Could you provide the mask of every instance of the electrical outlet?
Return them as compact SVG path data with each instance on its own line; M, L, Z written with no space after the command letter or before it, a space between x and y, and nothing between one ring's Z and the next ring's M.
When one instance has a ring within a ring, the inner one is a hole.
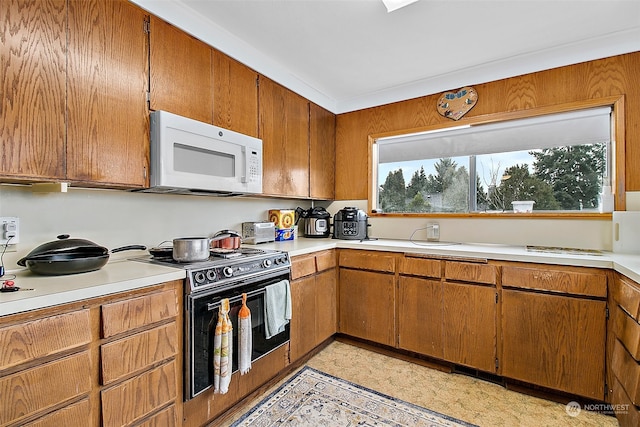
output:
M19 217L0 217L0 245L13 245L19 243L19 233L20 229L19 224Z
M427 240L432 241L439 241L440 237L440 228L438 223L428 223L427 226Z

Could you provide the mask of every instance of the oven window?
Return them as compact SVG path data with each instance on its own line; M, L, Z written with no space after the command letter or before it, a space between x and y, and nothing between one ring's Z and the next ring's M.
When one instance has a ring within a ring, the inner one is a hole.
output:
M194 302L193 313L192 359L193 367L192 386L193 396L210 387L213 383L213 345L215 330L218 318L220 297L198 297ZM247 306L251 312L252 328L252 361L256 360L290 340L289 324L284 331L266 340L266 332L264 314L264 291L247 298ZM238 368L238 313L242 305L240 297L238 300L230 303L230 311L229 316L232 322L233 330L232 372L236 372ZM245 292L250 292L246 289L228 291L234 295L225 292L225 296L231 300ZM209 304L215 304L214 309L209 311Z

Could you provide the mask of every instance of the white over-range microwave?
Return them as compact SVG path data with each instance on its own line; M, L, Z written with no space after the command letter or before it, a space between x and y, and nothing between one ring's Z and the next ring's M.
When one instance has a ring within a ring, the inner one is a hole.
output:
M150 114L151 141L150 152L150 189L141 190L146 192L227 196L262 193L262 143L260 139L177 115L164 111L155 111Z

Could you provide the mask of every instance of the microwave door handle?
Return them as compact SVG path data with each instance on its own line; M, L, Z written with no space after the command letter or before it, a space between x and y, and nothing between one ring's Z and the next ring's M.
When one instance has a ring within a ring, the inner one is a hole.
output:
M241 177L241 182L243 183L247 183L248 181L248 177L247 177L249 169L249 157L247 153L247 150L245 146L242 146L241 149L243 161L243 174Z
M247 293L247 298L249 298L260 294L264 294L265 292L265 288L261 288ZM216 302L207 304L207 309L208 311L212 311L219 308L222 302L218 301ZM229 304L232 304L242 300L242 295L230 298L229 299Z

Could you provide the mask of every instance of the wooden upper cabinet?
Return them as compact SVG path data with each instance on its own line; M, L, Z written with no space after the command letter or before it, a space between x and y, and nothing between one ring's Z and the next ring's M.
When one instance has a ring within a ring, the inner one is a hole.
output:
M304 197L309 197L309 145L308 141L309 123L309 104L307 100L284 87L260 75L259 86L259 117L260 137L263 142L263 193L269 195Z
M67 9L65 0L45 0L33 2L2 0L0 6L0 90L0 176L14 180L27 180L35 178L65 178L65 110Z
M335 115L328 111L310 102L309 156L310 168L309 166L310 180L310 192L309 196L314 199L333 199L335 195Z
M177 28L151 15L150 22L150 110L162 110L208 123L213 123L213 100L212 51L211 47Z
M259 137L258 126L258 74L247 66L214 49L213 54L213 124L231 130L255 137Z
M71 180L111 186L142 187L146 185L149 162L149 123L146 96L148 81L148 38L144 30L145 12L125 0L110 1L88 0L69 2L68 105L67 178Z

